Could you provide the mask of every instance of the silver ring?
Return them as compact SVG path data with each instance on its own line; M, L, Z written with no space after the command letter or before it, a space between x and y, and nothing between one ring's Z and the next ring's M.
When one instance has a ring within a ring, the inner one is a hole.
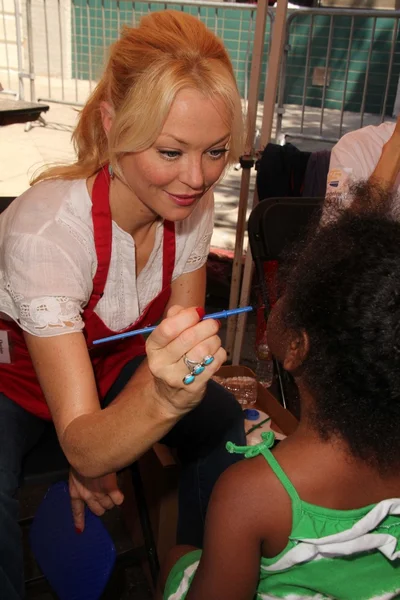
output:
M183 360L191 375L195 376L200 374L204 371L205 367L203 363L204 362L200 362L189 359L186 355L186 354L183 356Z
M185 353L183 357L184 364L185 364L190 373L183 378L183 383L186 385L192 384L196 376L200 374L204 371L206 366L210 364L214 361L214 357L212 355L208 355L203 358L201 362L195 361L188 358Z

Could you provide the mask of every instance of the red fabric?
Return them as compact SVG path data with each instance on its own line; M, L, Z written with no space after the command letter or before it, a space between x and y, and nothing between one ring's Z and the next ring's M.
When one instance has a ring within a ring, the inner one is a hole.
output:
M97 255L98 266L93 282L93 291L83 314L85 326L83 331L85 336L94 370L100 398L104 396L125 364L135 357L145 353L145 341L142 335L94 346L94 340L120 333L110 330L93 311L103 294L110 264L112 240L112 222L109 201L109 187L110 181L107 168L103 168L97 175L93 189L92 200L92 214L95 246ZM0 391L30 412L44 419L51 420L51 416L37 378L23 337L23 333L16 323L0 320L0 330L9 330L9 338L11 342L12 364L0 364ZM122 332L126 332L155 324L162 316L171 294L171 283L175 262L175 236L174 223L165 220L164 225L163 254L163 274L162 291L146 308L138 320Z

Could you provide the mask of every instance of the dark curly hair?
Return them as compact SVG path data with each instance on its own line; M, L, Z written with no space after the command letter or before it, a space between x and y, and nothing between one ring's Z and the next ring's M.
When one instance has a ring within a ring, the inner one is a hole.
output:
M400 224L381 210L368 209L364 214L344 211L315 232L302 249L285 282L284 313L285 325L296 330L306 330L310 340L310 350L303 366L304 379L316 399L312 418L313 424L324 440L338 434L348 445L351 453L383 471L389 471L400 464ZM369 187L358 187L357 194L362 193L368 200Z

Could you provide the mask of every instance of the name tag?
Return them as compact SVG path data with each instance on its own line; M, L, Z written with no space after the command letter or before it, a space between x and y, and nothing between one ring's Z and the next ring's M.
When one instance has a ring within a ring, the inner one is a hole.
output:
M0 333L0 363L6 363L10 364L11 362L10 349L9 339L9 335L7 331L1 330Z

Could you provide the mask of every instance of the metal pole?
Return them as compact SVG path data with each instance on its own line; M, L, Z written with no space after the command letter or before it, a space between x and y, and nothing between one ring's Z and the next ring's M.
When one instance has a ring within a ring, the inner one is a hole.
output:
M321 104L320 129L319 127L320 135L322 135L323 124L323 120L325 107L326 94L328 77L330 57L331 53L333 32L333 15L330 18L330 26L329 31L327 51L325 63L325 69L323 90Z
M267 80L265 88L264 101L264 108L260 143L263 148L269 141L271 136L277 91L278 86L279 72L285 38L287 7L288 0L278 0L272 36L271 49L268 64Z
M22 45L21 32L22 31L21 24L21 17L20 13L19 0L14 0L15 17L16 25L17 56L18 66L18 79L19 91L18 95L19 99L24 100L24 92L23 75L24 77L23 68Z
M30 84L30 98L31 102L36 102L35 79L34 71L33 42L33 35L32 12L32 7L31 0L26 0L27 26L28 53L29 72Z
M396 41L397 37L399 20L397 19L393 27L392 42L391 46L390 59L388 68L388 72L386 84L382 110L381 116L381 120L383 123L385 117L387 101L389 90L392 70L396 45Z
M310 30L307 43L306 61L304 75L303 87L302 108L300 130L300 132L303 133L304 125L305 114L305 110L307 95L307 89L309 74L310 62L311 50L311 46L313 37L314 23L314 15L311 15Z
M58 0L57 6L58 12L59 35L60 43L60 64L61 78L62 96L62 100L66 99L65 98L64 75L64 59L63 55L64 49L63 39L62 18L62 14L60 0Z
M242 266L243 244L245 230L250 181L250 172L253 160L259 88L264 47L266 21L268 10L268 2L260 2L257 7L253 51L253 56L251 68L247 112L247 137L244 150L244 156L240 158L243 166L241 181L237 226L230 292L229 308L237 307L240 291L240 285ZM227 324L227 329L225 343L225 348L230 359L235 338L236 326L236 317L229 317Z
M287 7L287 0L278 0L272 37L271 49L268 64L268 70L264 96L264 110L262 124L260 144L262 148L266 146L271 137L280 66L285 38ZM247 249L240 300L240 306L247 304L250 296L250 289L253 267L250 245ZM247 318L239 318L237 328L232 360L233 365L239 364ZM255 188L253 199L253 208L258 202L257 189Z
M371 35L371 39L369 48L368 53L368 57L365 75L365 80L363 89L363 93L361 106L360 111L361 118L360 119L360 128L364 127L363 126L364 115L365 111L366 99L368 84L369 73L371 61L372 51L374 43L375 34L377 18L375 17L373 24Z
M346 99L349 70L351 57L351 52L353 39L354 29L354 15L351 19L351 25L348 46L346 64L344 79L343 94L342 100L340 120L339 129L339 139L342 135L343 123L344 114Z

